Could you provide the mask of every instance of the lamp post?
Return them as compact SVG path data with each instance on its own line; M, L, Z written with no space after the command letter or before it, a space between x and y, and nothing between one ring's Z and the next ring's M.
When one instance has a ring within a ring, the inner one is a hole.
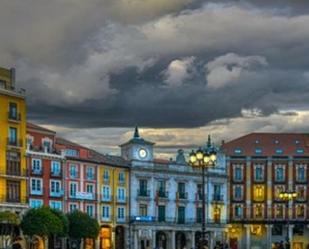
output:
M207 171L209 167L211 167L215 166L216 161L217 157L217 153L215 149L211 144L210 136L208 136L208 140L207 145L205 149L200 148L196 151L192 150L190 154L190 162L189 160L190 165L194 167L198 167L202 169L202 234L200 244L200 248L204 248L202 247L206 245L206 222L205 209L206 205L205 180L205 174Z
M290 241L289 226L290 222L289 211L289 203L293 203L292 202L297 196L297 192L293 191L284 191L280 193L279 196L280 199L286 202L287 221L287 226L286 243L286 248L289 249L290 247Z

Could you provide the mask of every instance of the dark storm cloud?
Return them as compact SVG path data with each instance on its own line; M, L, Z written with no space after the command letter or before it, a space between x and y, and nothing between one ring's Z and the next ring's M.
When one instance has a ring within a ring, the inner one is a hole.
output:
M4 1L0 7L0 25L2 32L0 41L1 65L6 66L16 65L18 84L27 89L29 118L39 123L61 125L72 127L125 127L139 125L151 127L198 127L218 119L241 117L243 109L260 109L263 115L269 115L281 109L290 109L307 108L309 77L309 59L307 55L309 50L309 1L274 1L259 0L243 1L156 0L138 1L118 0L112 1L67 1L40 2L30 5L16 1ZM218 65L207 72L208 63L219 59ZM254 68L254 62L260 65Z

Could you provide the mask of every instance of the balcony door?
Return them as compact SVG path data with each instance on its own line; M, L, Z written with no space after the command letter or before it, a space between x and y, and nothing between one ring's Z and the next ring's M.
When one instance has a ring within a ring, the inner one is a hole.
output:
M16 181L7 181L7 201L10 202L20 202L20 182Z

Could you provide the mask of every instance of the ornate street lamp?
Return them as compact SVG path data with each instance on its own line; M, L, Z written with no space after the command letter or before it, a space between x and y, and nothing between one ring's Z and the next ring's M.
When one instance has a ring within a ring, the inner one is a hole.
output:
M200 248L204 248L202 247L207 244L206 239L206 219L205 212L206 200L205 195L206 197L205 190L205 174L210 167L214 167L216 163L217 157L217 153L215 147L211 144L211 140L209 135L207 145L205 149L200 148L196 151L192 150L193 151L189 154L190 158L189 162L191 166L196 167L202 168L202 231L200 244Z
M286 202L287 221L287 226L286 243L286 248L289 249L290 247L290 241L289 226L289 203L293 204L292 203L292 201L298 196L297 192L293 191L284 191L279 194L279 197L281 200Z

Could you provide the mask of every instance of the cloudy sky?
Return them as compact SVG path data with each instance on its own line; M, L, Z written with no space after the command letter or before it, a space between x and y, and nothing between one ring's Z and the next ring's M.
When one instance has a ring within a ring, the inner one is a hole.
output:
M118 153L117 145L130 138L134 125L140 125L143 137L156 142L158 154L168 157L179 148L190 148L204 143L209 132L218 143L254 131L284 131L309 132L309 1L305 0L220 0L213 1L201 0L54 0L2 0L0 4L0 65L4 67L16 67L18 85L27 90L29 120L56 130L61 136L108 153Z

